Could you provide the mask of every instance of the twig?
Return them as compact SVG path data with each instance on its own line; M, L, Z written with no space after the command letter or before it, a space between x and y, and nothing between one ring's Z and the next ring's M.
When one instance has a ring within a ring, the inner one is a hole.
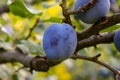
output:
M24 39L27 40L31 37L32 33L32 32L37 25L40 21L40 19L38 18L33 26L30 30L28 36Z
M106 44L114 42L113 41L114 33L116 32L107 32L109 33L105 33L98 35L92 35L90 38L84 39L78 42L78 44L75 52L77 52L82 49L85 48L98 45L99 44Z
M98 0L92 0L87 4L86 4L83 6L77 9L78 10L70 11L68 13L69 15L76 14L80 12L84 12L89 9L93 7L97 1Z
M120 75L120 72L116 69L107 64L103 62L98 59L101 55L102 54L98 54L98 55L91 57L84 56L78 55L74 55L70 58L75 59L81 59L93 62L103 66L107 68L113 72L115 75L116 73L116 78L117 76L118 75ZM116 80L118 79L114 79Z
M63 15L63 16L66 18L62 21L71 25L72 25L71 18L70 20L70 15L68 13L67 4L66 6L67 2L66 0L62 0L62 3L60 5L62 9Z
M113 15L109 17L103 19L99 22L98 23L93 25L87 29L86 29L83 31L78 33L78 41L80 41L91 36L92 35L99 33L100 31L109 27L111 27L116 24L119 23L120 23L120 13Z
M26 68L23 66L19 68L15 71L15 73L21 71L19 70Z

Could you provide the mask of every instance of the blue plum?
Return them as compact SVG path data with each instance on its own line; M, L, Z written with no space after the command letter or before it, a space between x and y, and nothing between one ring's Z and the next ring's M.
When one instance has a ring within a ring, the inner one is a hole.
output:
M111 11L112 11L116 13L120 12L120 10L116 0L110 0L111 6Z
M84 22L88 24L92 24L97 22L98 21L102 18L105 17L108 12L110 8L110 1L108 0L98 0L93 7L83 12L82 12L75 14L75 19L80 19ZM74 10L75 10L83 6L91 1L92 0L76 0L75 7L74 5Z
M104 70L100 69L102 70L99 70L98 75L103 76L101 77L107 78L111 76L111 72Z
M116 4L116 0L110 0L110 3L114 4L115 2Z
M118 51L120 51L120 30L119 30L115 32L114 39L114 43Z
M77 36L75 31L72 27L71 25L64 23L62 24L56 23L52 24L46 29L46 30L43 37L43 47L45 52L48 59L55 62L59 62L64 60L70 57L71 57L74 52L76 48L77 42Z

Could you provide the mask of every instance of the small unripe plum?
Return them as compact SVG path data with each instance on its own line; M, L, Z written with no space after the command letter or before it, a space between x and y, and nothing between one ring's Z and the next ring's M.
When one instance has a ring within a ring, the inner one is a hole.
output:
M71 25L65 23L61 24L57 23L53 23L55 24L50 25L46 30L43 37L43 47L45 52L48 59L55 62L59 62L64 60L72 56L76 48L77 42L77 36L75 31Z
M98 22L101 18L105 17L108 12L110 8L110 1L108 0L96 0L98 1L94 4L96 5L93 5L93 7L83 12L78 12L80 13L75 14L75 19L80 19L84 22L90 24L92 24ZM76 0L75 7L74 5L74 10L78 9L78 8L82 7L86 4L90 2L92 0Z
M120 30L119 30L115 32L114 39L114 43L118 51L120 51Z

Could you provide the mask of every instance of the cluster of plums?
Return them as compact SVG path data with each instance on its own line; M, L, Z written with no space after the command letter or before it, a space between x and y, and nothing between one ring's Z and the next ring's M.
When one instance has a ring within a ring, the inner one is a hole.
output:
M72 26L66 23L61 24L59 23L54 23L50 25L46 30L43 37L43 47L45 52L48 59L55 62L59 62L64 60L72 56L76 48L77 44L77 36L75 31ZM93 7L89 9L84 11L85 12L80 12L76 14L75 15L75 19L79 19L84 22L90 24L96 23L98 21L102 18L105 17L108 12L110 8L110 0L97 0L97 1ZM74 10L76 10L81 7L88 3L90 3L88 2L92 0L76 0L75 7L74 5ZM120 38L119 34L120 36L120 31L116 32L114 39L115 44L119 51L120 51Z

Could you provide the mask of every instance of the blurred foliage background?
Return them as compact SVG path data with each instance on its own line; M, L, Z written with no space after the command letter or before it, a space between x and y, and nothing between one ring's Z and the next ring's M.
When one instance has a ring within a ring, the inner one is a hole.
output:
M4 9L3 5L8 6L8 7L10 11L2 14L0 14L0 48L4 48L6 50L11 50L15 48L16 46L20 48L25 54L32 55L45 55L44 52L42 48L42 39L44 31L51 23L56 22L61 23L63 18L61 7L59 5L61 2L61 0L0 0L0 7L3 7L3 11ZM18 69L22 67L22 64L18 63L13 63L1 64L0 67L0 80L113 80L113 73L111 72L107 69L97 64L87 61L82 60L78 60L74 61L74 60L69 59L67 60L66 60L60 64L52 68L47 72L35 72L32 74L28 71L30 70L25 68L23 69ZM120 67L119 61L120 57L120 53L115 48L113 43L111 44L103 44L97 45L97 48L92 47L81 50L79 52L80 55L91 56L93 56L99 53L103 54L100 58L100 60L109 64L114 67L119 69ZM73 24L76 26L76 31L81 31L86 28L91 25L89 25L84 23L83 22L74 20L73 16L71 16ZM119 23L115 25L100 32L110 32L110 31L118 29L120 27ZM32 32L31 35L27 41L26 39L32 27L33 27L39 17L40 20ZM68 4L69 10L72 10L74 5L75 0L68 0ZM109 12L108 16L113 15L113 13ZM120 5L120 1L118 0L117 4Z

